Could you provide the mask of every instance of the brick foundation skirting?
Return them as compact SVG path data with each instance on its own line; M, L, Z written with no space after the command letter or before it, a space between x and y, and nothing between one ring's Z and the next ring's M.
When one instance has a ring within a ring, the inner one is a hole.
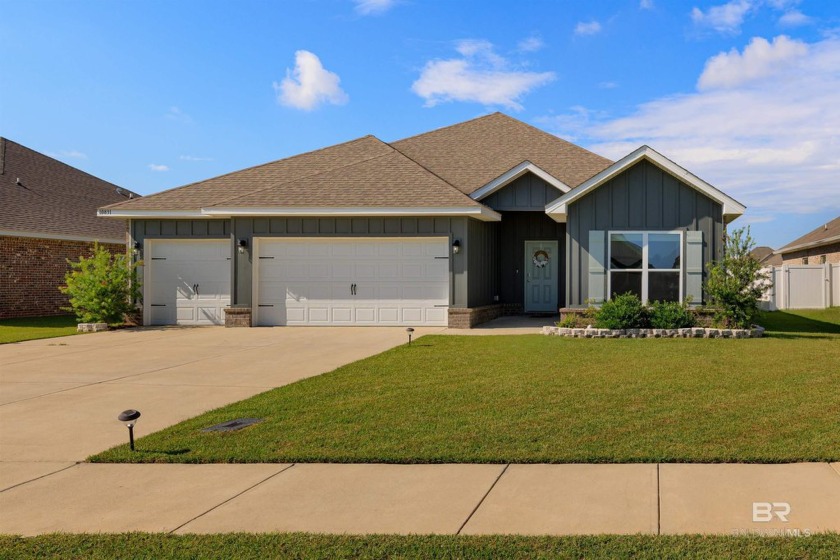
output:
M59 292L58 287L63 285L66 272L70 269L67 260L77 261L80 256L91 256L94 243L90 242L7 236L0 236L0 319L64 315L70 313L60 309L69 305L67 297ZM126 252L126 245L103 243L99 244L114 254Z
M252 319L252 312L251 308L235 307L229 307L224 309L225 317L225 327L252 327L251 317Z
M505 306L500 304L470 308L449 308L448 319L448 324L449 328L462 329L467 329L499 317L505 314Z

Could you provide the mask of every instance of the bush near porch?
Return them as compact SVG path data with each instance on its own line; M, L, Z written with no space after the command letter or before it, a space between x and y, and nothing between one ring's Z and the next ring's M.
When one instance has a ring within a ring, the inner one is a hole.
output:
M840 339L840 319L833 312L790 319L786 313L770 313L761 318L771 336L759 339L572 339L542 336L430 336L318 376L207 413L139 440L134 454L124 445L91 458L96 462L381 462L398 463L753 462L840 461ZM264 418L263 422L233 433L202 432L203 428L238 418Z

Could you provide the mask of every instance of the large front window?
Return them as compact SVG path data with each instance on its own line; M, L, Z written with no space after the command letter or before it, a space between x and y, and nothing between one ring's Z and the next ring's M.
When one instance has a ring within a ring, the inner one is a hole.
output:
M656 301L678 301L682 299L681 265L682 241L680 232L610 232L609 241L609 295L631 292L639 296L643 302Z

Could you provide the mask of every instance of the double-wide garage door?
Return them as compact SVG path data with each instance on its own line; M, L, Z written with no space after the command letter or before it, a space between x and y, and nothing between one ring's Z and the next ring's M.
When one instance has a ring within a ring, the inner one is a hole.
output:
M307 239L276 239L260 238L255 243L254 273L255 277L254 309L256 325L447 325L449 294L449 242L447 238Z
M224 325L224 308L230 304L231 254L231 240L153 240L146 243L144 259L145 291L144 297L146 322L152 325Z

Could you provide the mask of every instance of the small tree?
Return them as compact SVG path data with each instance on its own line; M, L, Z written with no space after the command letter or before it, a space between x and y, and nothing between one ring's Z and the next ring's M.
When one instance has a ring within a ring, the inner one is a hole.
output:
M710 264L706 288L712 306L716 308L715 323L734 328L749 328L758 312L758 302L769 286L769 275L761 270L762 266L750 253L754 246L748 227L735 230L730 234L724 235L724 254L723 258Z
M125 254L113 255L108 251L95 243L92 256L88 258L81 256L77 262L67 261L71 268L65 275L66 286L58 288L62 293L68 295L70 306L61 309L73 312L80 322L101 322L112 323L121 322L125 314L133 311L133 301L139 298L139 288L135 280L137 263L131 263Z

